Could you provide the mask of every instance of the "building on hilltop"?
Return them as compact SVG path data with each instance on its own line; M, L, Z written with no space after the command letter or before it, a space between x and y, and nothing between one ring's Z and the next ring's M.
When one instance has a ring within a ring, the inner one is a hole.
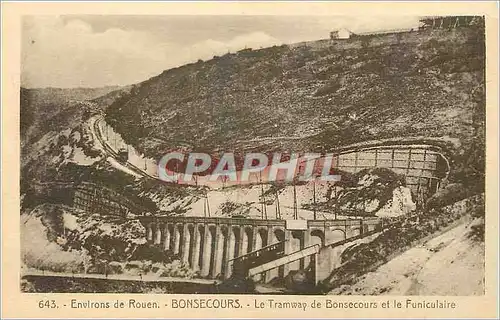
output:
M351 37L352 33L352 32L344 28L341 28L341 29L333 31L330 32L330 38L331 40L338 39L348 39Z

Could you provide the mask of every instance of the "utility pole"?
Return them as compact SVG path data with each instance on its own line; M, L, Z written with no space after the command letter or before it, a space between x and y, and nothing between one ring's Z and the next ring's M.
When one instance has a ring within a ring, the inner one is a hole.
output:
M261 203L261 219L265 219L264 214L264 203Z
M334 194L334 219L337 220L337 209L338 205L337 192L335 185L333 186Z
M259 178L261 186L261 196L262 208L262 212L264 216L263 218L267 220L267 211L265 198L264 194L264 190L262 182L262 176L261 172L259 172L260 176Z
M294 179L293 186L293 192L294 202L293 213L293 217L296 221L298 218L297 199L296 194L296 188L295 181Z
M313 219L316 220L317 220L316 203L316 195L315 180L313 180Z
M210 212L210 208L209 203L208 194L206 194L206 199L207 207L208 217L212 216L211 215Z
M207 216L207 212L206 207L207 203L205 198L204 203L204 209L203 207L204 214L205 219Z
M276 203L277 201L276 212L276 219L280 220L281 218L280 206L279 201L279 196L278 191L279 190L275 189Z

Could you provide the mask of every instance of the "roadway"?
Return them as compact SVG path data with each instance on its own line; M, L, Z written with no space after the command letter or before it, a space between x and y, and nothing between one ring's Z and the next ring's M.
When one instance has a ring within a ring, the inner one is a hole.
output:
M219 284L220 280L213 280L194 278L161 277L154 275L143 275L115 274L94 274L72 273L66 273L46 271L36 270L31 269L23 273L22 271L21 278L28 276L47 277L69 278L78 279L97 279L108 280L131 281L154 282L177 283L189 283L207 285Z

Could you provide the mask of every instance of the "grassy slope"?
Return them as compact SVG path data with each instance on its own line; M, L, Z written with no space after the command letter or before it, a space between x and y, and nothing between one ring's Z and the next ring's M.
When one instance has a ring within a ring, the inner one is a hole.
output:
M160 75L142 83L113 104L108 110L108 121L118 124L117 129L130 142L151 155L157 156L169 149L185 144L197 150L241 150L249 147L265 151L277 150L324 151L344 145L372 139L411 136L446 137L458 138L466 149L476 132L475 127L484 124L484 41L481 30L467 29L450 30L429 30L403 34L358 37L321 48L284 46L229 54L204 62L200 62L165 71ZM296 137L300 140L279 139L262 141L249 141L264 137ZM351 119L348 114L356 114L357 119Z

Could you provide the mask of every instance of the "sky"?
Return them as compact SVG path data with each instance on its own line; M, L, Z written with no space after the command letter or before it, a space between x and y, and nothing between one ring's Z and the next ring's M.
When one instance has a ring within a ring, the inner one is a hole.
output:
M169 16L74 15L70 16L25 16L22 25L22 36L21 85L28 88L51 87L67 88L78 87L98 87L139 83L161 73L165 70L202 59L207 60L214 56L236 51L245 48L257 48L328 38L329 32L341 28L346 28L354 32L360 32L414 27L418 25L418 17L407 16Z

